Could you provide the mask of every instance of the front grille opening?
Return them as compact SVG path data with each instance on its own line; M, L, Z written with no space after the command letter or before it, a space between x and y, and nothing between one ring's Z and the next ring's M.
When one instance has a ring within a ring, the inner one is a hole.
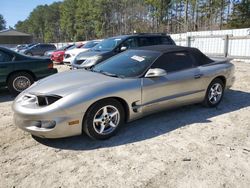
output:
M31 123L31 125L36 127L39 128L51 129L55 127L56 126L56 122L52 120L53 121L35 121Z

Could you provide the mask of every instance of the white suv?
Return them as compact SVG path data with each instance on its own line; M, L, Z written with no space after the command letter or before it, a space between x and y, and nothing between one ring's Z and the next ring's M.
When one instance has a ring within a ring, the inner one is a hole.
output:
M71 65L75 58L79 53L87 51L99 43L102 40L92 40L94 41L90 41L83 45L82 47L78 48L71 49L66 51L64 57L63 63L70 65Z

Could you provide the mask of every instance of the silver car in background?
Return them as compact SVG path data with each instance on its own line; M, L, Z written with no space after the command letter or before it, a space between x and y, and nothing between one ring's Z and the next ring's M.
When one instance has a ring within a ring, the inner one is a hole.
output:
M198 50L194 48L161 45L159 46L150 46L126 51L107 60L97 65L92 70L75 70L57 74L46 78L37 82L18 96L13 103L14 119L16 125L36 136L48 138L55 138L79 135L84 132L93 139L106 139L112 136L117 132L124 122L128 122L158 111L184 105L195 103L202 103L206 106L211 107L215 107L221 102L223 95L225 89L231 87L234 81L234 65L227 60L222 60L218 61L210 59Z

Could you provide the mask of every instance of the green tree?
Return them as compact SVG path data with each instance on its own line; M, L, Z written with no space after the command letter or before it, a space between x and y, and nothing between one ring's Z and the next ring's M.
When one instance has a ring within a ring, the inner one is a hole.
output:
M155 30L153 29L154 31L158 32L161 25L164 24L164 18L168 17L168 9L170 8L171 4L171 0L145 0L146 3L149 7L150 14L152 18L153 28L155 28Z
M60 25L60 8L61 2L57 2L48 6L48 8L46 8L45 13L46 13L44 18L45 20L45 25L44 40L45 42L49 42L53 41L54 42L60 42L62 33L61 34Z
M6 22L3 16L0 14L0 30L6 29Z
M54 3L50 5L41 5L36 7L30 14L26 20L18 22L15 27L19 30L25 32L30 33L34 35L35 40L49 42L89 40L96 38L103 38L111 36L132 33L134 30L138 32L162 32L177 33L189 31L207 30L227 28L231 28L250 27L249 10L250 5L250 0L160 0L65 0L59 3Z
M75 41L76 34L76 30L75 26L77 21L75 17L75 13L77 6L77 0L64 0L60 7L60 25L61 31L64 37L64 41Z
M250 1L248 0L243 0L240 2L234 3L234 9L229 22L229 27L232 28L243 28L250 27Z

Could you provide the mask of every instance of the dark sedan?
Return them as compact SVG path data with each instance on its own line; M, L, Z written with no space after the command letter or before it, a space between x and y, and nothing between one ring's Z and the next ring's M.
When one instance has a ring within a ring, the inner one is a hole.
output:
M1 47L0 48L0 87L4 87L7 86L11 93L16 94L17 94L29 87L33 82L40 79L58 72L57 69L53 68L53 63L50 59L46 58L30 57L20 54L8 49Z
M40 43L36 44L28 48L21 50L20 49L20 53L21 53L31 56L43 56L46 51L52 50L56 50L56 49L55 45L51 44L43 44Z

